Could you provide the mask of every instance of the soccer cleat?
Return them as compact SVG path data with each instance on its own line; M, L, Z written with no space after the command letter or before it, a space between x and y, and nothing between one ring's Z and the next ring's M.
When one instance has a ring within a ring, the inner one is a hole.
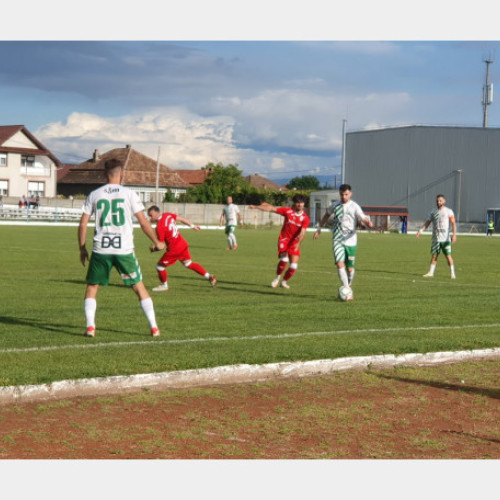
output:
M234 244L233 250L236 250L238 247L237 243L235 246Z
M279 277L278 277L272 281L271 285L273 288L277 288L279 284Z
M159 337L160 335L160 330L156 327L155 327L151 329L151 335L154 337Z
M167 283L164 283L158 286L153 288L152 290L156 292L168 291L169 290L168 285Z
M422 276L425 278L434 277L434 275L429 273L426 274Z
M216 275L211 275L209 279L210 284L215 288L217 285L217 280L215 276Z
M281 287L285 288L286 289L290 289L290 287L284 279L281 283Z
M88 326L84 334L85 337L89 337L93 338L95 335L95 327L91 326L89 328Z
M457 276L453 275L452 274L451 279L456 279L456 277Z

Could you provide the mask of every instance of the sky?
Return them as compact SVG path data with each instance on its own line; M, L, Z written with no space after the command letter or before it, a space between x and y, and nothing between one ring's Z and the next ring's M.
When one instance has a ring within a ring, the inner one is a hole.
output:
M119 7L128 13L108 23L117 14L113 7L92 11L93 0L85 11L70 13L71 22L62 23L56 39L37 18L45 12L34 3L32 29L3 32L0 42L0 125L23 125L64 163L79 163L91 157L95 148L100 152L128 145L174 169L199 169L210 163L237 164L245 176L257 173L277 182L313 174L332 186L341 172L343 132L385 127L416 125L483 126L482 90L486 77L485 59L491 59L490 82L500 82L500 42L490 37L482 8L476 24L482 29L455 31L441 21L452 13L453 27L465 22L473 26L475 17L444 4L442 12L433 8L433 24L424 8L440 2L421 2L424 11L407 11L395 22L371 23L374 15L384 14L384 1L372 13L372 4L360 2L349 10L314 9L317 0L310 2L308 12L281 9L286 3L256 2L236 14L234 3L221 1L226 16L223 21L216 8L209 12L204 3L187 5L170 16L148 10L141 14ZM495 102L488 107L488 126L500 127L500 103ZM422 19L430 31L421 32Z

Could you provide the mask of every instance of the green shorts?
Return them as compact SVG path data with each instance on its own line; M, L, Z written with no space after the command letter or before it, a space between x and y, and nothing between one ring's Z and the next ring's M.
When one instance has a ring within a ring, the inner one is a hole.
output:
M230 235L228 234L234 233L236 226L234 225L230 225L225 227L225 234Z
M108 254L101 254L92 252L87 273L86 280L88 284L109 285L110 274L113 267L117 269L125 285L130 286L142 281L142 276L138 261L133 253L124 255Z
M432 243L431 248L431 254L434 255L439 255L442 251L445 256L451 255L452 252L451 247L451 241L447 241L445 242L438 242Z
M357 249L357 246L347 246L342 243L337 242L333 241L333 251L335 263L341 262L345 263L346 267L351 268L355 268L355 257Z

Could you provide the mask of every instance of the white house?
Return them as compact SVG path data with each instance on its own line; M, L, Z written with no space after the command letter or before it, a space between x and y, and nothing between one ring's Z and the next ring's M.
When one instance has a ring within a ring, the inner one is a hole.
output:
M0 195L14 197L27 196L52 197L56 196L57 176L57 169L62 167L61 162L38 140L22 125L12 125L8 126L0 126Z

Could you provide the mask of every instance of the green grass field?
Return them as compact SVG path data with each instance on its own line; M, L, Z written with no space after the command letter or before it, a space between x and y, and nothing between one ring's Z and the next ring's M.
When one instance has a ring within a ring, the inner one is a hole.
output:
M83 303L86 271L79 262L75 227L0 226L0 304L0 386L46 383L66 379L159 372L237 364L255 364L299 360L327 359L375 354L397 354L493 348L500 346L500 293L499 272L500 238L461 235L453 248L457 278L451 281L445 258L440 256L435 278L429 280L421 277L428 271L430 236L368 233L360 233L354 286L355 300L348 304L335 299L339 285L331 254L331 235L324 231L319 241L313 241L311 232L307 234L298 271L290 282L291 290L269 287L276 270L278 229L238 229L239 249L235 252L226 251L225 234L220 230L181 230L190 244L193 259L218 277L219 285L215 290L201 277L178 263L169 269L169 292L152 295L162 336L158 339L150 338L148 325L134 293L122 285L115 271L110 286L100 288L96 318L97 334L93 340L83 337L85 326ZM148 290L157 285L155 263L160 254L149 254L147 237L136 229L136 251Z

